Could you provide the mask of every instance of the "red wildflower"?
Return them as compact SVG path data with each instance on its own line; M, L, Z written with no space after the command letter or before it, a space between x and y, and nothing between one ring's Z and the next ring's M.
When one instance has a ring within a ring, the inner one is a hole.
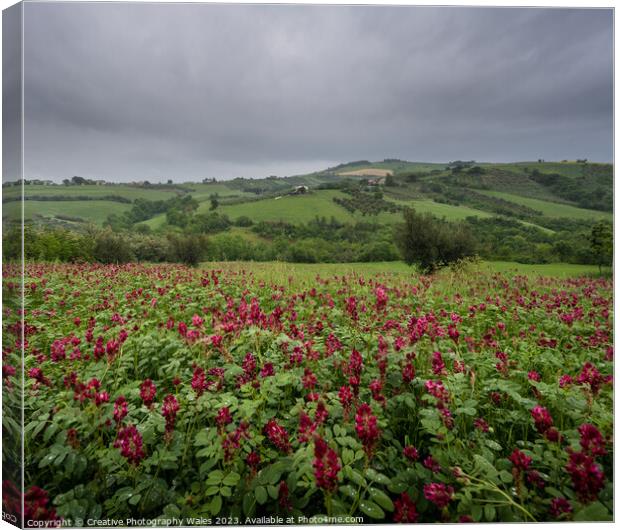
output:
M315 480L318 487L330 492L335 490L338 484L338 480L337 476L341 466L336 451L328 446L328 445L320 436L316 436L314 442L314 457L313 464Z
M438 376L447 374L446 367L441 354L438 350L432 353L432 368L434 375Z
M583 424L578 429L580 436L580 444L584 453L594 457L601 456L606 454L605 441L600 432L594 425L588 424Z
M412 461L417 461L419 457L419 455L418 451L414 446L410 445L404 447L403 451L403 455L407 458Z
M317 426L307 414L302 410L300 414L298 439L300 443L305 443L309 441L310 437L315 430Z
M560 497L555 497L557 498L552 499L549 511L551 515L557 519L561 517L565 514L572 513L573 509L570 503L564 498Z
M481 431L485 433L489 432L489 426L487 422L482 418L476 418L474 421L474 426Z
M114 409L113 416L117 424L120 424L123 419L128 413L128 405L125 397L121 395L116 400L114 404Z
M116 439L114 443L114 447L119 448L122 456L126 458L131 464L138 464L145 457L142 446L142 436L133 424L119 429Z
M436 505L440 509L445 508L450 502L454 494L454 488L443 483L431 483L424 486L424 494L425 498Z
M317 383L317 379L315 375L310 368L304 368L304 374L302 377L302 384L305 389L311 389L315 387Z
M513 453L508 457L510 461L517 470L527 470L532 462L532 458L529 457L524 453L518 449L514 449Z
M553 420L548 410L544 407L537 405L530 411L531 415L534 420L536 429L539 433L544 434L553 424Z
M441 467L439 463L431 456L433 455L428 455L423 461L423 465L434 473L438 473L441 471Z
M194 370L192 379L191 384L192 388L196 393L199 398L206 389L207 389L206 376L203 368L197 366Z
M282 480L279 485L278 492L278 503L281 509L288 511L292 510L292 505L289 496L289 490L286 481Z
M418 514L416 510L416 506L410 498L408 494L405 492L400 495L400 497L394 501L394 522L399 523L416 523L418 519Z
M412 362L408 361L403 367L401 373L403 382L407 384L411 382L415 378L416 372Z
M580 501L585 502L595 500L603 486L604 482L604 474L600 467L597 465L592 457L581 452L572 452L569 457L569 461L565 468L571 477L574 488Z
M278 424L278 423L275 419L271 419L266 425L264 429L265 433L269 439L278 449L287 454L291 452L291 447L288 433L285 428Z
M166 421L165 432L169 436L174 429L175 422L177 413L179 409L179 404L177 400L174 395L170 394L164 397L162 407L162 414Z
M216 423L220 431L224 427L232 422L233 420L232 416L228 407L221 407L218 411L216 418Z
M260 376L264 378L275 375L275 373L273 365L270 361L263 366L263 367L260 372Z
M151 408L156 395L156 387L151 379L147 379L140 385L140 396L144 403L145 407Z
M372 410L368 404L363 403L357 408L357 412L355 417L356 425L355 429L364 447L364 450L369 458L371 455L375 445L380 436L380 431L377 426L377 418L373 415Z
M31 486L28 491L24 493L24 519L26 522L31 521L60 521L60 519L53 508L48 508L50 501L48 494L45 490L37 486ZM27 526L31 526L29 523Z

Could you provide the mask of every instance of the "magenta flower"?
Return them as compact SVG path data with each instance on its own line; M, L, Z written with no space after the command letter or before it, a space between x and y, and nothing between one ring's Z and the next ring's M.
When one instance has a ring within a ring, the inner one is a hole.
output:
M517 470L527 470L532 462L532 458L529 457L524 453L518 449L514 449L513 453L508 457L510 461Z
M534 420L536 429L539 433L544 434L547 430L551 428L553 424L553 420L548 410L544 407L537 405L530 411L531 415Z
M114 447L119 448L122 456L126 458L131 464L137 465L144 457L142 437L141 435L134 425L129 425L120 429L119 429L116 440L114 443Z
M121 395L116 400L114 404L114 409L113 416L117 424L120 424L123 419L128 413L128 405L125 397Z
M381 433L377 426L377 418L373 415L372 410L368 404L363 403L357 408L357 412L355 418L356 423L355 430L362 443L365 451L369 458L372 456L373 449L379 438Z
M288 433L285 428L278 424L277 420L271 418L264 428L265 433L274 446L278 448L281 451L287 454L291 452L291 447Z
M221 407L218 411L216 418L216 423L219 429L221 429L232 422L233 420L232 416L228 407Z
M314 474L317 486L329 492L334 491L337 487L338 483L338 479L337 475L341 468L338 456L335 450L329 447L325 441L320 436L316 436L314 447L314 458L313 462Z
M555 497L551 502L549 513L555 518L559 518L565 514L572 513L573 509L570 503L564 498L560 497Z
M565 468L571 478L575 490L579 499L583 502L588 502L596 499L604 483L604 474L600 467L597 465L592 457L581 452L572 452L569 457L569 461Z
M403 448L403 455L408 459L412 461L417 461L419 457L419 454L417 449L413 446L412 445L408 445Z
M162 414L166 421L166 425L165 430L167 435L170 435L174 429L175 422L177 413L179 409L179 404L177 400L174 395L170 394L164 397L162 407Z
M400 495L400 497L394 501L394 522L399 523L416 523L418 519L418 514L416 510L416 506L410 498L408 494L405 492Z
M605 455L607 452L605 448L605 441L600 432L594 425L588 424L583 424L578 429L580 436L580 444L584 453L593 456L593 457Z
M452 499L454 494L454 488L443 483L431 483L424 486L424 494L425 498L436 505L440 509L442 509L448 505Z
M145 407L151 408L156 395L156 387L151 379L147 379L140 385L140 396L144 403Z

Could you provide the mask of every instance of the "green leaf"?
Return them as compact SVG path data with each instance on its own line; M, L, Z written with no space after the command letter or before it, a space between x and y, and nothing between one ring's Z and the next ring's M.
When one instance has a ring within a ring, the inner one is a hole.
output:
M368 500L365 500L359 503L359 509L365 514L374 519L382 519L385 517L385 513L383 511L378 505L373 502Z
M214 495L218 493L220 489L219 486L215 485L208 487L205 492L205 495L208 496Z
M224 486L218 491L220 491L220 495L224 497L229 497L232 495L232 491L230 487L226 486Z
M212 515L216 515L220 512L222 505L222 499L219 495L214 497L213 498L210 504L210 511Z
M226 485L228 486L232 486L236 485L239 481L241 477L238 473L232 471L224 478L222 482Z
M242 503L243 511L246 516L250 516L254 512L255 506L255 498L252 492L248 492L244 495Z
M350 499L355 499L357 496L357 490L350 485L344 485L339 487L339 491L345 495L346 496L352 498Z
M485 519L490 522L494 521L496 513L495 507L492 505L485 505L484 508Z
M262 505L267 501L267 494L266 490L264 486L260 485L256 487L254 494L257 502Z
M135 494L137 495L133 495L128 499L128 503L132 505L137 505L140 500L142 496L141 494Z
M577 512L574 517L574 521L612 521L612 516L608 509L604 505L598 501L595 501Z
M220 470L215 470L209 474L207 480L207 484L216 484L216 485L221 483L223 478L224 478L224 473Z
M387 494L377 488L371 487L368 491L372 500L382 507L384 509L388 511L394 511L394 506L392 501Z
M362 475L347 465L344 469L344 473L346 477L359 486L366 486L366 481Z
M371 480L380 484L387 485L390 483L390 479L386 476L382 474L371 468L368 468L365 473L367 478Z

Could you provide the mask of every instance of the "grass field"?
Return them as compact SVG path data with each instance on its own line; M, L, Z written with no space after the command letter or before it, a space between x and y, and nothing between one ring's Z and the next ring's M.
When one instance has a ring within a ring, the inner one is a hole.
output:
M484 218L493 216L493 214L465 206L458 206L436 202L428 199L409 201L395 200L394 202L414 208L418 213L430 213L438 217L444 217L450 221L455 221L462 220L468 217L477 217ZM401 216L398 216L400 221Z
M317 264L274 262L211 262L203 263L202 268L210 270L250 271L256 277L266 281L281 282L285 280L296 285L305 285L312 284L315 280L317 275L324 277L345 275L351 273L363 275L373 274L388 275L419 275L414 268L401 261L391 262ZM598 267L591 265L581 265L561 263L539 264L522 264L514 262L491 262L483 261L471 266L470 273L489 271L517 275L555 277L565 278L585 275L589 276L598 274ZM604 268L602 272L608 276L611 272L610 268ZM449 268L439 274L450 274Z
M493 191L481 191L479 192L488 196L495 197L526 206L541 212L545 217L567 217L577 219L599 219L612 220L613 216L611 213L585 209L565 204L541 200L503 192Z
M26 219L31 219L36 215L54 218L60 215L76 217L99 224L103 223L109 214L121 214L130 209L131 205L129 204L100 200L95 200L91 201L24 201L24 213ZM14 220L19 220L21 213L21 202L10 202L3 204L2 216Z
M232 197L253 197L254 194L245 192L232 188L220 183L211 183L207 184L201 183L184 183L183 186L188 189L191 196L200 202L206 201L207 209L209 205L209 199L211 195L216 194L221 198Z
M293 223L303 223L313 220L316 216L329 218L334 217L341 222L353 222L358 218L331 200L335 197L347 197L343 193L332 190L323 190L299 196L284 196L280 199L268 199L232 205L225 205L217 209L222 213L227 214L232 220L242 216L248 216L256 222L265 221L283 221Z
M138 198L142 198L150 200L159 200L173 197L177 192L173 190L150 189L118 184L110 186L85 185L81 186L54 186L32 185L24 186L24 191L26 196L56 196L60 195L69 196L80 196L97 197L109 195L118 195L131 200ZM8 197L20 195L20 187L3 188L3 196Z

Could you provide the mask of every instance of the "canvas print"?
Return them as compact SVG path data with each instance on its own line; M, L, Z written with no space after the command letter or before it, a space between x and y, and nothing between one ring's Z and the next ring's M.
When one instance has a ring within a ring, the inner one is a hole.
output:
M379 5L302 5L27 1L3 10L2 371L2 520L23 528L254 525L573 522L613 520L613 9Z

